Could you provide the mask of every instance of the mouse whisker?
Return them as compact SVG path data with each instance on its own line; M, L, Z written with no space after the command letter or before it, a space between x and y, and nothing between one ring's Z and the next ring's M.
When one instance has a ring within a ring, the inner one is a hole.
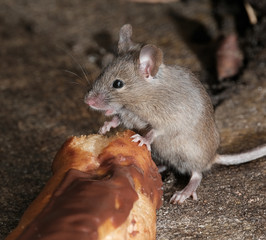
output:
M74 84L80 87L84 92L85 94L87 91L87 87L83 82L71 81L69 82L72 84Z
M73 62L77 65L78 65L78 66L82 72L84 79L77 74L75 75L78 77L83 81L84 80L86 81L88 85L91 85L91 81L89 79L89 75L91 78L91 74L89 74L85 67L81 65L81 64L70 52L65 49L61 47L58 47L62 50L69 56L70 56Z
M63 70L66 72L71 74L75 76L80 80L83 81L84 80L81 76L74 72L69 70Z
M84 69L86 68L82 66L76 58L74 58L74 56L70 53L68 51L68 54L72 59L79 67L81 70L84 77L88 84L90 84L90 82L86 73L89 73Z

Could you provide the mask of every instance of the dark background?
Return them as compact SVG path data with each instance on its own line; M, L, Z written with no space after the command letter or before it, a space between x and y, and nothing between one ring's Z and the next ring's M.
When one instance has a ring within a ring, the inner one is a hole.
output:
M251 26L244 10L242 1L219 1L197 0L178 1L168 4L131 3L127 1L105 0L63 0L59 1L47 0L43 1L27 0L0 0L0 7L0 197L0 240L4 238L17 224L25 209L38 194L51 175L50 165L56 152L68 136L95 133L103 123L104 117L98 113L91 111L83 102L83 97L86 90L86 80L81 66L90 82L99 74L103 58L116 50L119 28L126 23L131 23L133 27L133 37L135 41L157 44L165 53L165 63L186 66L198 75L210 93L216 110L215 115L221 134L221 152L238 152L266 142L266 49L265 45L266 35L265 4L251 1L258 17L258 24ZM195 202L189 199L181 206L169 205L169 199L175 190L182 187L187 179L181 176L174 180L173 174L167 173L164 177L164 205L158 212L157 239L265 239L265 158L249 163L233 167L216 166L206 173L198 190L199 201ZM215 66L215 54L220 37L233 31L239 37L239 44L244 57L244 65L235 77L221 81L217 80Z

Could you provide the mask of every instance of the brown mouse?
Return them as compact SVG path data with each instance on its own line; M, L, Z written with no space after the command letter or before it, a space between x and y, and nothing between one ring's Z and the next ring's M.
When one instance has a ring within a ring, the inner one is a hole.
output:
M190 196L197 200L196 190L201 181L203 172L209 169L215 163L228 165L243 163L266 155L266 144L248 152L234 155L220 155L216 153L220 143L219 135L214 118L214 111L210 98L202 84L189 70L176 66L168 66L163 63L163 53L159 48L153 45L144 45L133 43L131 39L132 31L131 25L127 24L121 28L118 45L118 55L102 72L86 95L84 100L91 108L105 112L105 116L114 116L110 122L105 122L104 126L100 129L100 133L105 134L112 127L114 128L121 124L130 129L149 129L148 133L144 136L137 134L132 137L134 142L139 142L139 146L146 145L153 155L164 164L172 167L182 173L187 173L191 175L190 181L184 189L175 193L169 201L174 204L183 202Z

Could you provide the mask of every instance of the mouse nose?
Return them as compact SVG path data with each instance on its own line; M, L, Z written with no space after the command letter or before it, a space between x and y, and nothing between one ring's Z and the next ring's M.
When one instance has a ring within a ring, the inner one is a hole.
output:
M84 102L90 106L92 106L96 104L96 102L95 98L86 96L85 95Z
M98 108L102 106L103 104L104 106L104 100L102 95L100 94L89 94L85 96L84 101L87 104L91 107L95 107Z

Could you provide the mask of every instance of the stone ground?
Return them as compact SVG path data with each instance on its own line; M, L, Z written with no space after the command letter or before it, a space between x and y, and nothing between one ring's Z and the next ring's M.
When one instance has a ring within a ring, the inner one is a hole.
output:
M17 224L23 212L40 191L51 174L50 168L54 155L68 136L95 133L104 121L104 117L87 109L82 99L87 87L77 84L80 77L82 83L86 82L79 64L85 68L90 82L99 74L101 58L115 50L119 29L125 23L132 23L134 31L134 39L159 45L164 50L166 63L186 66L198 74L210 93L216 108L216 120L221 133L221 152L238 152L266 142L266 75L265 18L259 18L259 22L255 27L247 29L246 34L241 36L240 41L246 54L245 65L238 77L219 83L213 80L213 51L219 32L214 16L211 2L206 0L192 1L181 1L169 4L145 4L111 0L64 0L60 1L2 0L0 4L0 132L0 240L4 238ZM216 166L206 173L198 192L199 201L188 200L182 206L170 205L168 201L174 191L183 185L187 178L180 176L175 181L172 173L166 173L164 177L164 204L158 212L157 239L266 239L265 174L265 158L239 166Z

